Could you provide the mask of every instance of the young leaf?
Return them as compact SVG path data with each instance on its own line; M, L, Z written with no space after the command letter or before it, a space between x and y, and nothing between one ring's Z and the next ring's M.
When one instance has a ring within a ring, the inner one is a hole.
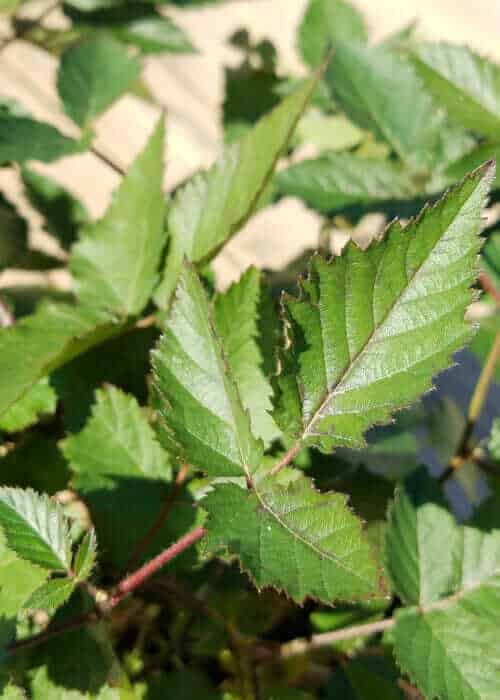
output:
M447 109L450 120L470 130L497 140L500 127L500 67L475 53L466 47L441 44L425 44L419 47L413 55L415 65L427 88L432 91L439 103Z
M15 551L20 557L49 570L60 571L68 571L71 565L71 542L68 523L59 505L51 500L45 495L40 495L30 489L25 490L1 487L0 492L0 524L5 534L9 547Z
M352 5L344 0L310 0L298 31L298 46L303 59L309 66L318 66L325 58L327 52L338 40L351 41L357 41L364 43L367 39L367 32L362 16Z
M31 160L36 160L48 163L76 153L81 149L81 144L77 141L64 135L51 125L26 117L5 116L0 114L0 163L4 164L11 161L21 164Z
M83 231L81 240L73 247L69 266L76 279L78 294L83 301L96 308L106 308L125 315L139 314L146 304L157 281L157 270L165 241L164 230L164 197L162 191L163 174L164 130L163 120L160 120L144 149L134 162L115 194L112 202L103 218Z
M373 159L366 159L351 153L328 153L316 159L302 161L280 172L275 179L278 191L284 194L301 198L311 207L323 213L331 213L352 205L373 205L395 199L409 199L415 195L415 188L406 172L399 166L389 161Z
M0 415L25 395L27 391L42 378L88 348L118 333L123 327L116 323L110 315L93 309L62 304L45 303L34 314L23 319L12 326L0 330L0 369L3 380L0 386Z
M392 412L409 404L430 388L433 375L448 366L451 355L471 337L472 329L464 320L465 309L474 297L469 287L474 279L475 263L480 244L480 217L494 170L489 163L469 177L437 203L403 228L397 222L389 228L383 240L374 242L365 252L350 242L341 256L328 263L318 256L313 258L309 278L303 282L300 298L285 298L284 304L288 326L287 348L282 357L282 372L277 381L280 393L275 418L281 428L298 442L317 445L328 452L335 446L364 447L363 433L373 424L387 422Z
M321 494L315 490L310 479L301 475L284 485L272 477L255 479L253 490L245 490L234 484L219 484L202 501L202 506L209 513L208 528L208 547L226 547L230 553L239 555L243 569L247 571L258 587L273 586L284 591L299 603L309 596L330 604L338 598L351 600L376 593L378 589L378 572L359 521L349 509L344 494Z
M432 167L443 121L411 63L395 52L380 46L375 47L341 41L337 43L334 57L327 71L327 81L337 102L353 121L363 128L371 129L377 137L388 143L404 162L417 170L426 170Z
M86 129L97 117L111 106L130 86L139 76L141 67L138 60L130 56L122 44L108 37L98 35L67 49L62 55L59 66L57 87L66 112L76 124Z
M52 179L27 168L23 168L21 173L26 195L30 203L44 218L44 222L47 232L56 237L63 248L68 249L76 238L79 228L90 221L89 215L84 205L69 192Z
M238 388L244 408L249 412L253 434L268 444L280 434L270 415L272 408L272 390L269 382L263 372L263 360L260 348L257 342L259 333L258 323L259 319L259 303L265 291L258 271L254 268L249 268L245 274L223 294L218 294L215 299L214 310L215 325L225 351L234 380Z
M90 575L95 564L97 549L97 542L95 532L92 528L84 536L76 552L73 566L75 577L80 581L86 580Z
M75 581L69 578L55 578L45 583L33 593L24 605L24 608L30 610L43 610L49 612L53 612L67 601L75 587Z
M96 402L93 407L91 416L82 432L65 439L61 444L61 449L76 473L88 473L94 476L104 475L143 476L168 479L171 471L168 457L157 441L152 429L134 397L126 394L115 387L109 386L96 392Z
M37 423L40 415L49 415L54 413L56 408L57 398L53 388L50 385L47 377L44 377L31 388L22 398L1 416L0 421L0 429L6 432L16 432L21 431Z
M155 389L161 416L165 424L166 438L180 458L211 476L250 476L259 464L263 446L252 435L249 416L245 411L215 330L210 307L204 290L194 270L189 264L185 264L181 275L164 334L152 356Z
M425 605L432 603L453 590L457 582L456 560L459 554L461 545L459 529L452 514L448 511L440 489L436 481L429 476L426 469L422 467L408 476L397 491L395 503L390 512L386 541L387 566L396 592L406 604Z
M239 141L229 145L209 171L195 176L177 193L168 213L168 225L170 243L163 280L155 294L155 301L162 309L167 307L181 271L184 258L196 263L208 262L229 239L240 229L255 210L275 168L277 161L287 144L301 115L317 85L317 76L304 82L294 93L287 97L269 114L264 117Z

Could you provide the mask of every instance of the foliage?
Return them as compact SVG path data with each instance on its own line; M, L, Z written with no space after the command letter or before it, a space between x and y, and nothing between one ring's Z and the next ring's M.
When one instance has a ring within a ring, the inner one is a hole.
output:
M314 698L484 700L499 697L500 545L498 388L500 246L494 208L485 224L484 212L499 187L493 160L500 151L500 67L465 47L423 42L411 26L374 45L361 14L346 0L309 0L297 36L298 53L313 73L305 79L283 73L277 49L268 41L255 41L244 28L227 38L242 56L240 65L225 70L224 146L213 166L165 192L165 120L161 117L121 179L105 213L95 222L78 197L36 165L89 152L117 172L121 170L100 152L96 137L99 118L128 92L155 102L140 80L145 57L196 50L181 25L182 8L214 5L218 0L66 0L65 21L49 27L23 21L16 1L1 4L15 33L56 56L59 105L67 116L68 134L33 117L13 99L0 102L0 165L9 169L25 202L0 197L0 270L63 270L71 291L56 294L49 284L27 290L0 287L0 698L134 700L165 698L208 700L310 700ZM321 220L317 251L300 259L300 268L267 273L250 266L228 289L221 289L210 263L255 213L288 196L300 198ZM366 213L398 218L360 243ZM51 244L49 252L32 244L29 217L34 209ZM469 388L450 398L442 388L465 378ZM339 252L339 228L350 239ZM302 146L315 156L300 161Z

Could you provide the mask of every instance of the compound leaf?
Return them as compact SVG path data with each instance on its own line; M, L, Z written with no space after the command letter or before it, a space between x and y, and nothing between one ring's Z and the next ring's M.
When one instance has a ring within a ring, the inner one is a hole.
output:
M183 460L213 476L249 476L259 464L263 448L251 432L249 415L245 411L215 328L207 296L193 268L186 263L179 281L169 317L164 329L164 334L153 354L154 385L160 412L165 428L165 436L174 452Z
M165 241L164 230L164 197L162 191L163 173L164 129L163 120L160 120L144 149L135 160L118 188L106 213L101 220L83 230L81 240L73 247L70 262L70 268L76 279L78 296L85 302L97 308L106 308L125 315L139 314L146 304L158 280L157 271Z
M363 535L360 521L349 509L344 494L322 494L315 490L310 479L301 475L284 484L272 477L262 477L255 480L251 490L245 490L234 484L218 484L202 501L203 508L208 511L208 547L225 546L230 553L239 555L243 569L247 571L258 587L272 586L283 590L298 603L306 597L314 597L328 603L340 598L353 599L378 593L378 572L368 544Z
M163 308L168 306L185 258L196 263L206 262L212 258L233 234L238 231L255 210L275 168L277 161L287 144L317 84L317 76L303 82L294 93L287 97L270 113L264 117L240 140L227 147L209 171L197 175L178 191L169 210L168 221L170 244L163 280L155 295L156 303Z
M490 163L472 174L434 206L425 210L404 228L397 222L390 226L384 237L363 252L351 241L341 256L328 263L318 255L313 258L309 277L302 282L300 298L287 297L284 301L288 328L287 348L282 354L282 374L277 378L278 398L275 419L282 430L296 440L329 451L336 446L359 448L364 446L363 434L372 424L387 422L392 412L414 401L431 387L432 376L449 365L451 355L470 339L473 330L464 320L465 310L473 298L470 286L474 279L476 258L480 245L480 218L494 170Z
M58 504L50 500L48 496L39 494L30 489L23 490L14 488L2 487L0 491L0 524L5 534L8 545L18 556L43 568L56 571L68 571L71 565L71 542L68 522Z
M249 412L253 434L267 444L279 436L279 432L271 417L272 407L272 388L263 371L263 357L258 343L259 329L259 305L265 292L259 272L254 268L249 268L245 274L224 293L217 295L214 305L214 318L217 331L220 337L235 381L238 387L244 408Z
M427 88L435 95L437 100L447 109L450 120L474 132L497 140L500 127L500 67L475 53L469 48L440 43L421 45L413 55L415 65Z
M66 112L74 122L83 128L87 127L122 95L138 77L140 73L140 64L138 60L129 56L125 47L117 41L111 38L97 35L97 36L69 48L63 54L60 61L57 84L59 93Z

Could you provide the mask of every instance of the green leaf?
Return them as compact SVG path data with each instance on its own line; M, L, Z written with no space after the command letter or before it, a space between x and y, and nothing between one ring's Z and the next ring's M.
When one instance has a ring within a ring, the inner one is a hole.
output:
M331 213L353 205L373 205L396 199L409 199L415 196L415 188L406 172L397 165L385 160L367 159L351 153L327 153L315 159L302 161L280 172L275 179L278 191L284 194L301 198L311 207L323 213Z
M306 81L292 94L284 99L271 113L264 117L239 141L229 145L209 171L196 175L176 194L168 214L168 226L170 242L163 280L155 295L155 301L162 309L167 307L181 271L184 258L201 264L210 260L219 250L245 223L258 207L259 201L268 184L278 160L289 140L297 123L317 85L318 76Z
M387 143L406 164L419 171L428 171L433 165L443 120L425 89L412 64L397 53L380 46L365 46L355 43L338 42L333 59L327 71L327 81L338 104L356 124L363 128L372 130L376 137Z
M207 548L225 547L231 553L239 556L243 569L249 574L258 588L273 586L284 591L298 603L309 597L314 597L331 604L335 599L355 599L378 593L378 572L367 543L362 532L361 523L347 507L345 495L331 493L321 494L315 490L310 479L300 475L286 484L272 477L263 477L255 480L252 490L245 490L234 484L218 484L202 501L202 507L209 512Z
M340 665L333 673L331 679L327 685L325 699L330 700L402 700L406 697L397 684L398 678L398 673L394 665L384 658L366 656L350 660L346 665Z
M485 270L490 276L496 285L500 288L500 231L495 231L489 235L487 240L481 252L482 254L482 263Z
M221 700L222 696L212 688L209 678L195 668L186 668L181 671L174 671L167 674L161 673L149 674L147 680L147 689L144 695L140 695L141 700L163 700L167 698L178 700Z
M327 150L332 151L342 151L351 149L359 145L366 135L342 114L323 114L320 110L310 109L304 114L297 127L297 136L300 142L313 145L321 151Z
M489 440L488 444L488 448L490 452L495 459L500 461L500 418L496 418L493 423Z
M15 618L21 610L26 602L35 590L42 586L47 578L47 571L25 560L21 559L11 550L7 547L5 534L0 529L0 619ZM0 636L0 655L3 650L1 635Z
M76 552L73 566L75 577L80 581L86 580L91 574L95 564L97 551L97 541L95 532L92 528L84 536Z
M436 97L440 104L447 109L450 120L478 134L497 139L500 127L500 67L475 53L468 48L441 43L421 45L412 56L418 71L428 88Z
M0 194L0 224L2 232L2 236L0 242L0 270L10 267L16 267L25 255L27 248L27 239L28 233L26 220L20 215L15 206Z
M118 333L123 327L116 323L108 314L91 309L63 304L45 303L34 314L24 318L12 326L0 330L0 369L3 380L0 386L0 415L20 399L42 378L88 348ZM21 346L23 351L19 352Z
M63 54L60 61L57 82L58 91L66 112L74 122L83 128L87 128L96 118L110 107L131 85L139 77L141 66L137 59L129 56L122 44L110 38L98 35L67 49Z
M189 264L185 264L168 320L164 328L164 334L152 356L155 390L165 428L165 437L176 454L184 461L212 476L250 476L260 463L262 447L252 434L249 415L245 411L214 327L211 310L205 293L195 271Z
M408 476L396 492L396 499L389 516L389 526L386 537L387 566L394 588L400 597L406 604L425 605L432 603L455 588L457 573L455 567L456 560L460 550L459 532L453 515L449 512L437 482L429 476L426 469L422 467Z
M164 167L164 125L161 119L141 154L136 158L115 194L112 202L103 218L83 231L81 239L72 249L70 268L76 280L78 295L85 302L92 306L109 309L122 314L139 314L145 306L158 280L157 271L165 241L164 228L164 197L162 191Z
M358 41L364 43L367 39L367 32L362 16L352 5L344 0L310 0L298 31L298 47L305 62L311 66L318 66L325 59L327 51L339 41Z
M58 449L56 440L52 438L44 431L29 431L24 435L22 440L17 443L14 449L7 450L5 455L0 458L0 470L2 474L2 486L14 486L24 488L30 487L40 492L47 493L51 495L67 487L70 474L66 461Z
M78 6L76 2L65 4L65 12L72 20L76 27L88 27L94 30L106 30L113 34L116 38L137 48L144 53L192 53L194 48L188 36L171 18L156 11L152 4L137 2L128 2L105 7L101 3L101 8L91 12L82 12L68 5Z
M171 471L168 456L160 446L151 427L134 397L111 386L96 391L96 402L93 407L92 414L85 427L81 432L65 439L60 445L63 453L70 463L72 470L78 473L88 473L92 475L139 476L168 479Z
M404 228L397 222L390 226L382 240L376 241L363 252L351 241L340 256L328 263L319 256L313 257L309 277L301 283L301 296L284 298L287 327L287 346L282 355L282 373L277 379L279 393L275 421L290 438L329 451L335 446L364 447L363 433L373 424L387 422L392 412L409 404L430 388L432 376L449 365L451 355L469 340L473 330L464 320L465 310L474 297L469 287L474 279L475 263L480 244L481 213L493 174L493 167L489 164L474 173L433 207L425 210Z
M68 578L55 578L45 583L33 593L24 605L24 608L31 610L44 610L48 612L53 612L67 601L75 587L75 581Z
M21 164L31 160L36 160L49 163L64 157L75 154L81 150L81 146L79 142L64 135L51 125L26 117L5 116L0 114L0 163L6 163L12 161Z
M69 192L50 178L27 168L23 168L21 173L26 195L30 203L44 218L44 225L47 232L55 236L63 248L68 249L76 238L79 228L91 220L85 206Z
M486 580L480 585L464 591L446 603L442 602L441 607L422 614L415 607L398 612L394 638L396 657L401 667L417 685L427 697L443 700L481 700L498 697L500 692L500 670L497 662L500 652L498 629L500 622L500 577L496 575Z
M60 571L68 571L71 565L71 545L68 520L64 517L61 507L47 496L38 494L30 489L23 490L19 489L1 487L0 492L0 525L3 529L9 546L22 558L49 570Z
M45 377L40 380L16 403L1 416L0 421L0 429L6 432L16 432L21 431L37 423L41 415L50 415L54 413L56 409L57 399L55 392L48 382L48 378Z
M259 302L265 293L259 272L254 268L249 268L240 279L238 283L234 283L225 293L217 295L214 306L214 315L215 325L223 346L235 382L238 387L243 407L250 414L251 427L253 434L268 444L279 436L279 432L271 417L272 407L272 387L263 372L263 360L258 341Z
M466 176L464 175L488 160L494 160L498 161L500 158L500 144L493 142L483 142L475 146L451 162L446 169L445 174L451 181L456 181ZM492 188L497 190L500 186L500 176L497 172L496 178L492 181Z

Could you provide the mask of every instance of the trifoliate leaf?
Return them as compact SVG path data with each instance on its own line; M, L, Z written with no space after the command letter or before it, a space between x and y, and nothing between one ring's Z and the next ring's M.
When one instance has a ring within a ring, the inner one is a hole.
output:
M158 280L157 271L165 241L164 228L164 197L162 191L163 174L164 126L161 119L143 150L133 163L114 196L111 204L103 218L98 222L83 230L81 240L73 247L70 262L70 268L76 279L78 296L85 302L97 308L106 308L119 313L132 315L140 313L146 304Z
M15 432L23 430L35 424L41 415L49 415L54 413L56 408L57 398L54 390L50 385L47 377L44 377L31 388L26 394L1 416L0 421L0 428L6 432Z
M55 578L45 583L33 593L24 605L24 608L31 610L43 610L50 613L54 611L66 602L73 591L75 587L75 581L69 578Z
M168 479L171 471L168 456L157 441L154 432L134 397L125 393L114 387L109 386L96 392L96 402L93 407L92 414L85 427L79 434L70 436L61 443L61 449L76 473L87 473L93 476L106 475L158 478Z
M130 56L123 45L108 37L98 35L67 49L61 57L58 75L58 91L67 114L82 128L88 127L97 117L111 106L130 86L139 76L141 67L138 60Z
M21 164L31 160L36 160L48 163L76 153L82 148L79 142L64 135L50 124L37 121L28 117L5 116L0 113L0 163L6 163L12 161Z
M245 274L223 294L217 295L214 306L214 315L215 325L225 351L234 380L238 387L243 407L249 412L253 434L268 444L278 437L279 432L271 417L272 407L271 399L272 388L263 371L263 358L257 341L259 333L259 303L264 292L259 272L254 268L250 268Z
M474 280L475 264L480 244L480 217L494 169L489 164L475 172L434 206L425 210L404 228L397 222L390 227L383 238L363 252L351 241L341 256L328 263L319 256L313 258L309 277L301 283L301 297L284 299L287 325L287 344L282 354L282 371L277 381L279 393L275 421L290 437L305 444L315 444L328 452L335 446L364 447L363 433L373 424L387 422L392 412L409 404L430 388L432 376L449 365L452 354L470 339L473 330L464 320L465 309L474 297L469 287Z
M378 572L368 544L364 538L360 522L349 509L344 494L321 494L315 490L310 480L304 476L299 477L284 485L271 476L256 479L253 490L245 490L234 484L219 484L200 502L209 513L207 547L226 547L229 552L239 556L243 568L251 576L257 587L273 586L284 591L299 603L307 597L315 597L328 604L339 598L351 600L378 592Z
M396 199L409 199L415 195L415 188L408 176L402 168L386 160L366 159L351 153L328 153L316 159L303 161L280 172L276 178L277 189L281 193L301 198L311 207L323 213L331 213L352 205L372 205Z
M418 47L413 56L415 65L427 88L432 91L441 105L447 109L450 120L478 134L497 139L500 127L500 67L475 53L469 48L439 43L441 44L425 44Z
M296 125L317 85L318 76L305 81L296 91L286 98L269 114L264 117L239 141L229 145L209 171L195 176L177 193L168 213L168 225L170 243L163 280L155 295L156 303L163 308L167 307L181 271L184 257L198 264L210 260L228 240L233 235L240 229L257 208L262 194L265 190L279 158L290 139Z
M23 490L19 489L1 487L0 492L0 526L4 531L8 545L19 557L38 565L46 569L57 571L68 571L71 565L71 541L69 533L69 524L58 504L50 500L48 496L38 494L30 489Z
M310 0L298 31L298 47L305 62L311 66L318 66L325 58L327 52L338 40L366 42L367 38L367 32L362 16L352 5L344 0Z
M162 338L153 354L154 385L161 417L165 425L165 436L180 458L211 476L249 476L259 465L262 447L252 434L249 416L244 409L228 363L215 330L210 307L204 290L194 270L189 264L185 264Z
M42 378L88 348L116 334L123 328L107 313L88 308L61 304L47 303L40 306L35 313L22 319L12 326L0 330L0 373L3 378L0 388L0 415L20 399Z
M30 203L44 218L44 225L47 232L56 237L63 248L69 248L76 238L79 228L90 221L88 212L82 203L72 194L50 178L27 168L23 168L21 173L26 195Z
M97 541L95 531L91 528L84 536L76 552L73 566L75 577L80 581L85 580L89 577L95 564L97 549Z
M425 605L432 603L452 591L457 583L456 561L460 551L460 534L454 517L448 510L438 484L428 474L426 469L422 467L407 477L397 491L395 503L390 512L386 541L387 566L394 588L400 597L406 604Z
M327 71L327 81L338 104L354 122L363 128L372 130L377 137L390 145L403 161L417 170L425 170L432 166L438 144L442 119L411 63L397 53L380 46L375 47L341 41L336 44L334 58Z

